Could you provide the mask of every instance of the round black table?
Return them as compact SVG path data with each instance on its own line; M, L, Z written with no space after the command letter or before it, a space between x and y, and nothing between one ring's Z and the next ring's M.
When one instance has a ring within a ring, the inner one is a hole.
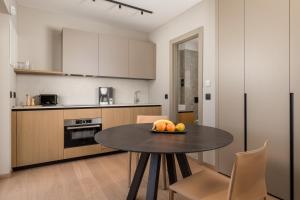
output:
M169 184L173 184L177 181L177 177L175 165L175 155L183 177L189 177L192 173L185 153L201 152L218 149L229 145L233 140L233 136L228 132L215 128L196 125L187 126L187 133L183 134L159 134L151 132L152 124L133 124L110 128L102 131L95 135L95 139L98 143L108 147L120 150L141 153L141 156L126 200L135 200L148 162L150 156L151 158L146 198L148 200L153 200L157 199L157 192L161 159L161 155L166 155L167 167L169 178Z

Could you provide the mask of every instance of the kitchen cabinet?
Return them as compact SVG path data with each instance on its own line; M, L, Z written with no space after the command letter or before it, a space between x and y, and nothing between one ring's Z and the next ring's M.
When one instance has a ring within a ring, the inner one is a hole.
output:
M130 40L129 43L129 77L132 78L151 79L155 79L156 73L155 49L155 45L153 43L135 40Z
M218 153L218 171L229 176L231 175L231 173L235 159L235 153L244 151L244 142L245 138L244 133L244 13L244 1L240 0L220 0L219 3L219 96L218 127L231 133L234 137L234 141L228 146L219 150Z
M189 124L194 124L196 120L195 114L194 111L190 111L192 112L179 112L177 116L178 116L178 120L176 120L180 123Z
M268 192L283 199L290 200L290 157L289 96L289 13L289 0L245 0L245 88L247 95L247 148L251 150L262 146L267 139L269 141L268 154L267 181Z
M64 120L77 119L86 119L101 118L101 109L67 109L69 110L64 110Z
M63 132L63 110L46 110L44 111L23 111L17 112L17 167L22 166L46 162L58 160L63 159L63 143L64 139Z
M130 124L134 123L132 119L132 109L134 108L125 107L127 108L103 108L102 111L102 125L103 129L111 128L111 127L123 125Z
M99 45L99 75L101 76L114 77L128 77L129 75L129 39L114 36L102 34L100 34Z
M63 73L67 74L82 75L91 75L98 76L98 33L94 33L86 32L72 29L64 28L63 31Z
M137 116L140 115L161 115L161 107L133 107L132 109L131 107L132 117L131 115L132 119L132 122L135 123L136 123L137 119Z
M300 199L300 189L299 191L300 183L300 126L300 76L299 78L300 70L300 36L299 38L300 32L300 0L291 0L290 3L290 31L291 29L290 36L290 49L291 47L290 54L291 54L290 59L290 77L291 91L294 95L293 111L294 117L293 123L294 127L292 127L294 131L294 139L293 137L294 146L294 199Z
M12 167L16 167L17 165L17 150L16 152L17 148L17 112L12 112L11 115L11 159Z
M161 115L161 107L128 107L124 108L103 108L102 111L102 123L103 129L105 129L117 126L123 125L132 124L136 123L137 117L139 115ZM102 146L102 151L112 150L111 149L104 146Z
M97 144L93 145L91 145L79 147L76 147L64 149L64 159L66 159L78 157L87 156L96 154L100 154L101 152L101 145Z
M137 115L161 115L161 106L152 106L134 107L96 108L80 108L55 110L29 110L13 111L11 115L12 119L11 129L12 135L11 146L12 144L12 167L18 167L43 163L53 161L97 154L111 152L116 150L97 144L77 147L64 148L64 120L75 119L84 119L102 117L102 129L105 129L116 126L136 123L136 119Z

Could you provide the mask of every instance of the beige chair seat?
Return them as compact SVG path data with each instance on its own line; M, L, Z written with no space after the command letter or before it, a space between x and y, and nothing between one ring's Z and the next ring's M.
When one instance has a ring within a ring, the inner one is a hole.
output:
M192 200L256 200L267 199L267 191L265 178L266 174L267 152L267 148L268 142L265 142L264 146L258 149L252 151L236 153L236 162L233 167L231 178L230 180L224 176L211 170L204 170L191 176L177 182L169 187L170 189L170 200L174 200L174 193L176 192Z
M230 181L231 180L227 178L222 175L212 171L208 170L203 170L191 176L186 178L170 186L170 189L179 193L191 200L220 200L225 199L227 198Z

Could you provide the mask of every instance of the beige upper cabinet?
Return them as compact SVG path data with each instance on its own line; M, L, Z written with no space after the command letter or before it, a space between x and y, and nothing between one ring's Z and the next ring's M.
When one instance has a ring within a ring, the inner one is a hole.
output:
M290 0L290 21L291 19L290 26L291 24L290 31L291 29L290 36L291 36L290 41L290 45L291 51L290 49L291 56L290 65L291 63L290 70L290 74L291 92L294 93L294 138L295 146L294 152L295 156L294 158L300 158L300 75L300 36L299 38L300 32L300 0ZM294 193L295 199L300 199L300 189L299 191L300 183L300 159L295 159L294 172L295 183L294 187L295 195Z
M67 74L90 75L98 75L98 42L99 38L98 33L93 33L87 32L71 29L65 28L63 31L63 72Z
M58 160L63 159L63 143L64 139L63 114L63 110L55 110L53 111L25 111L17 112L17 151L17 166L22 166L46 162Z
M129 77L132 78L151 79L155 79L156 73L155 49L155 45L153 43L141 41L134 40L130 40L129 43Z
M102 34L100 34L99 45L99 75L101 76L116 77L128 77L129 75L129 41L128 39L119 37Z
M235 138L233 142L228 146L219 150L218 169L222 173L230 176L235 158L235 153L244 151L244 71L244 0L220 0L219 3L219 110L218 127L231 133Z

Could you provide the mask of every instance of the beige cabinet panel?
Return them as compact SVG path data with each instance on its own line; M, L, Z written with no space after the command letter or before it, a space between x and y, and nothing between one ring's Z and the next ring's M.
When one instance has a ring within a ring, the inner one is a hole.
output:
M291 52L290 50L291 57L290 64L291 64L290 68L291 88L291 92L294 93L294 138L295 156L294 154L295 163L294 167L295 171L294 170L295 185L294 189L295 193L295 199L300 199L300 189L299 191L300 183L300 126L300 55L300 15L300 0L290 0L290 11L291 15L290 18L291 22L290 42Z
M248 149L250 150L262 146L265 140L269 140L270 144L268 154L269 159L267 173L267 179L268 191L272 194L287 200L290 199L290 165L290 154L289 150L290 146L289 135L289 0L245 0L245 11L246 12L245 19L245 80L246 92L248 97L247 101L248 133Z
M155 49L155 45L149 42L140 41L134 40L130 40L129 43L129 77L133 78L150 79L155 79L156 73Z
M17 112L17 166L22 166L46 162L63 159L63 121L63 111L59 111L23 111Z
M65 28L63 31L63 72L67 74L91 75L98 75L98 42L99 38L98 33L93 33L70 29Z
M119 37L102 34L100 35L99 44L100 49L99 52L99 74L100 76L117 77L125 77L125 78L129 76L129 40L125 38L121 38Z
M219 3L219 110L218 127L231 133L234 137L233 143L226 147L221 149L219 152L218 168L220 172L230 176L235 158L235 153L244 151L244 71L244 1L240 0L220 0Z

